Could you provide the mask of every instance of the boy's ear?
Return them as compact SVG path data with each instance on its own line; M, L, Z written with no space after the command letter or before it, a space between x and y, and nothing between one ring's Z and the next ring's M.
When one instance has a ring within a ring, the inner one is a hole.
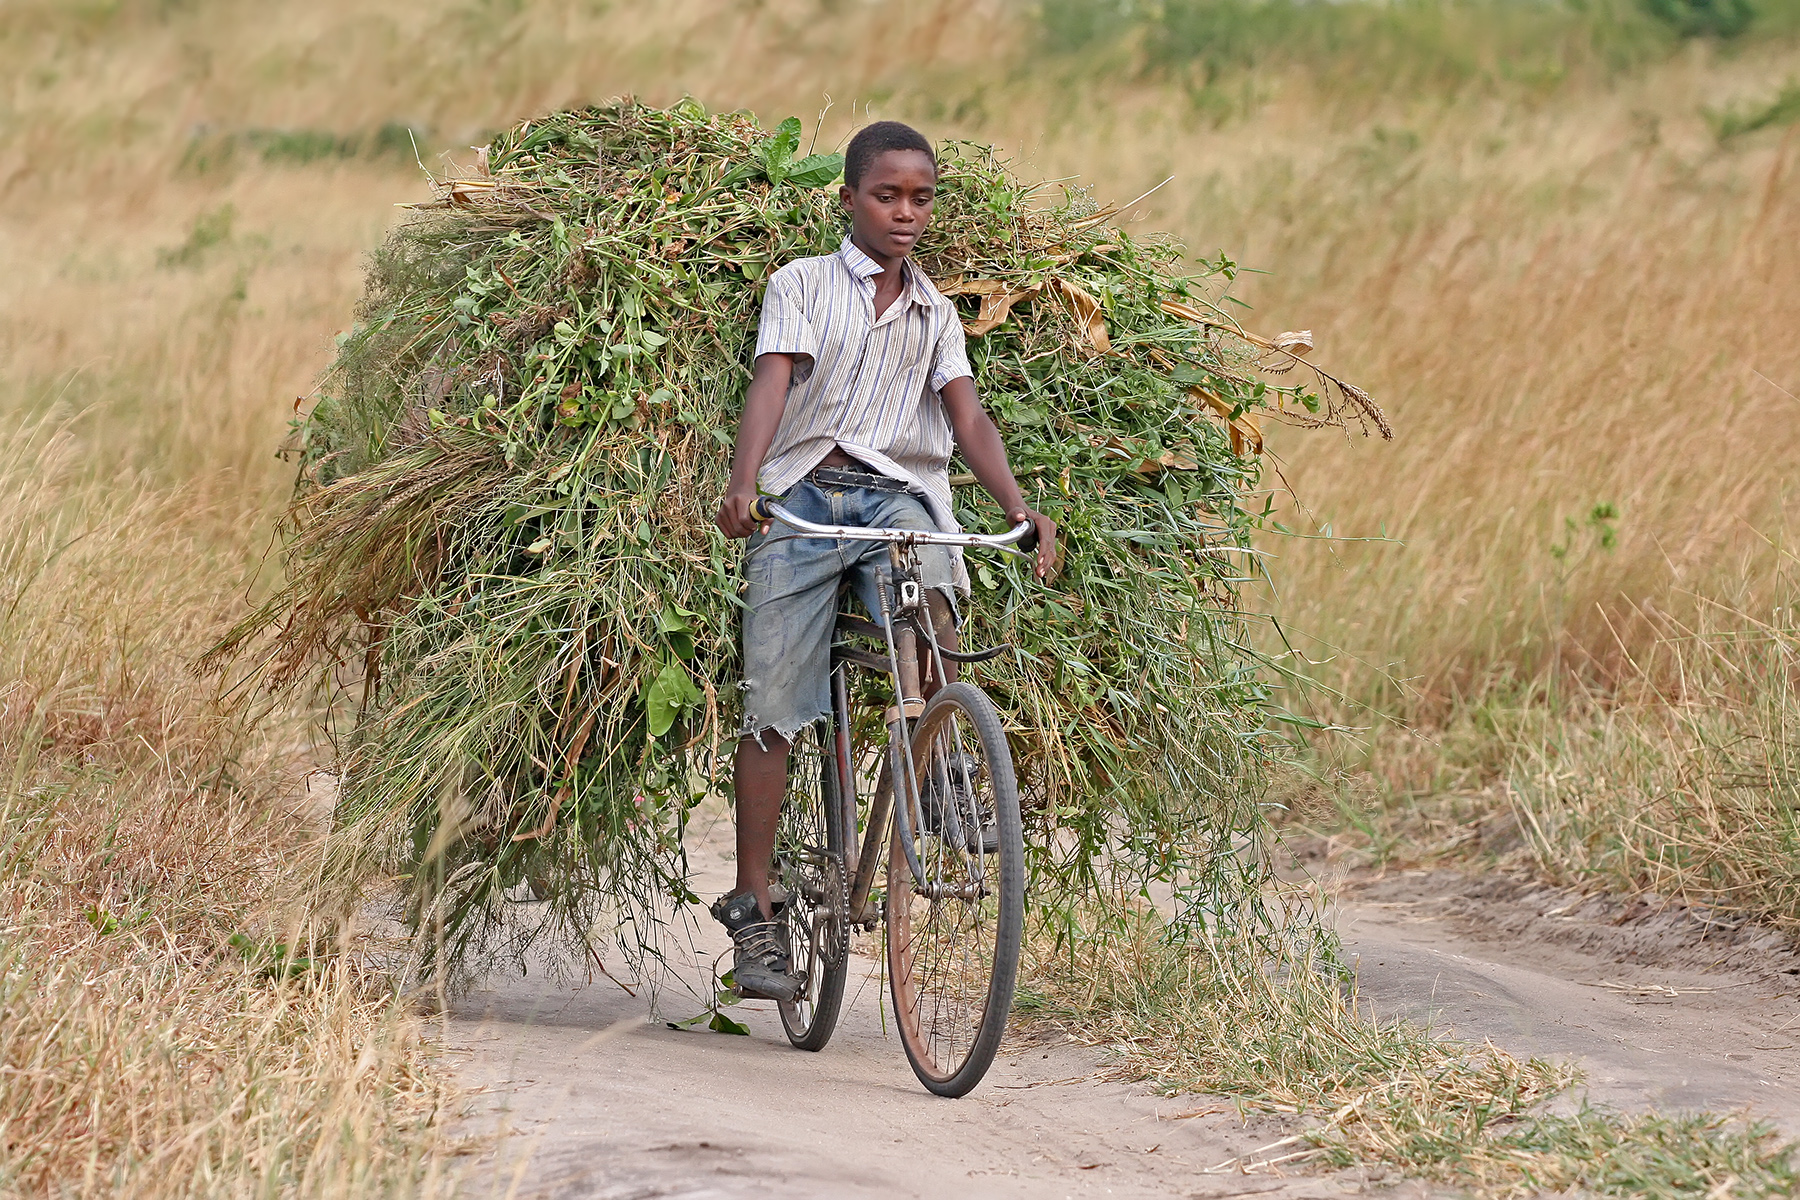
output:
M847 183L840 185L839 198L841 206L845 211L851 211L853 207L853 199L854 193L852 188Z

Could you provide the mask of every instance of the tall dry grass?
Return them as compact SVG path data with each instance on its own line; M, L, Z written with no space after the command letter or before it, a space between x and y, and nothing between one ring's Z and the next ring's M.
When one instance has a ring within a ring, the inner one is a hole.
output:
M1786 333L1800 320L1800 175L1792 135L1741 153L1720 153L1690 127L1652 141L1648 94L1611 98L1583 117L1609 133L1543 179L1523 163L1482 164L1480 146L1502 130L1392 132L1355 147L1338 196L1321 199L1329 227L1305 234L1311 255L1259 289L1262 308L1319 313L1320 337L1389 402L1403 437L1393 448L1284 443L1289 477L1309 511L1292 522L1307 534L1328 522L1338 535L1393 541L1277 545L1287 621L1345 651L1333 678L1395 715L1427 719L1457 700L1498 686L1541 687L1558 667L1604 689L1637 672L1629 652L1657 638L1656 613L1691 615L1701 593L1761 612L1785 602L1779 568L1800 442L1800 349ZM1707 96L1706 81L1672 69L1661 85L1686 84L1689 105ZM1363 663L1394 669L1377 691L1356 677ZM1610 535L1591 515L1599 504L1617 508ZM1533 160L1542 137L1499 155Z
M1800 349L1786 333L1800 320L1800 143L1792 127L1721 147L1701 114L1727 92L1775 94L1795 55L1776 49L1721 63L1694 52L1636 79L1539 113L1459 105L1372 130L1300 173L1272 172L1239 215L1247 242L1286 267L1245 294L1289 325L1310 309L1322 344L1389 405L1401 439L1390 447L1280 439L1286 474L1302 503L1283 517L1297 532L1334 538L1270 540L1284 631L1340 697L1315 711L1367 733L1323 749L1324 762L1359 776L1348 804L1457 826L1423 846L1410 818L1385 825L1390 851L1403 857L1463 845L1483 821L1515 812L1538 823L1528 867L1561 882L1678 897L1793 926L1800 918L1792 865L1800 856L1793 783L1791 607L1794 599L1792 481L1800 456ZM1721 765L1747 754L1763 763L1751 774ZM1299 193L1312 203L1283 211L1279 198Z
M0 1193L11 1195L408 1195L432 1180L432 1117L443 1087L421 1062L418 1024L397 1008L370 961L372 948L337 914L313 906L321 816L298 788L292 718L251 729L216 706L212 687L186 670L193 648L233 611L254 559L239 532L258 520L256 500L197 483L157 486L138 474L84 463L79 422L54 418L12 424L0 456L0 901Z

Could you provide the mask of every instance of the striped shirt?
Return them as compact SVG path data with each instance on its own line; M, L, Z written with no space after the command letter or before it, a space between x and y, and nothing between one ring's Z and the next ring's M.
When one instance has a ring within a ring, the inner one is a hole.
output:
M947 467L955 439L939 396L943 387L956 378L972 375L964 344L964 332L956 309L910 261L904 261L902 293L878 319L874 312L875 280L883 269L846 237L836 254L803 258L787 264L770 277L759 322L756 354L789 353L797 357L782 416L759 476L759 488L772 495L786 494L836 447L885 475L906 482L919 493L940 529L956 532Z

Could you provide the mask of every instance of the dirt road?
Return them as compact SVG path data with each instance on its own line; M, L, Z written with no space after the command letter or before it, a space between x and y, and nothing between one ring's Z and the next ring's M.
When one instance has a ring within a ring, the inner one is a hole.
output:
M1488 1039L1513 1052L1582 1062L1590 1100L1622 1109L1729 1110L1748 1106L1800 1138L1800 956L1777 935L1671 906L1593 899L1501 878L1472 879L1447 870L1352 881L1339 891L1338 926L1356 959L1361 994L1380 1012L1403 1011L1473 1041Z
M819 1055L789 1050L771 1004L747 1004L732 1010L751 1027L750 1038L674 1030L647 1017L647 1004L604 979L577 987L535 975L501 980L459 1004L448 1026L447 1046L476 1097L463 1130L473 1139L460 1173L471 1196L732 1199L778 1193L787 1197L1138 1197L1426 1195L1418 1183L1242 1172L1236 1160L1281 1137L1292 1128L1262 1119L1243 1126L1228 1105L1202 1097L1157 1098L1136 1087L1093 1079L1102 1055L1073 1045L1010 1045L981 1089L959 1102L935 1099L919 1088L882 1016L876 964L860 959L837 1038ZM1470 881L1446 873L1341 881L1338 920L1358 964L1361 996L1379 1012L1406 1011L1466 1039L1489 1038L1515 1052L1579 1058L1589 1071L1593 1099L1624 1108L1733 1108L1748 1104L1800 1136L1800 959L1755 935L1649 914L1565 907L1570 898L1501 881ZM730 879L717 827L702 840L700 894L723 890ZM698 985L726 942L703 923L699 957L681 968ZM659 1018L687 1017L698 1004L665 991Z

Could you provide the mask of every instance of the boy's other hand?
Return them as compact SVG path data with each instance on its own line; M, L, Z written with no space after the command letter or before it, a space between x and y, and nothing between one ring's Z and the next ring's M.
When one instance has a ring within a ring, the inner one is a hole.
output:
M1057 564L1057 546L1058 528L1055 522L1045 514L1023 506L1008 513L1008 521L1015 526L1022 521L1029 520L1035 526L1036 542L1036 556L1034 572L1039 580L1048 580L1055 571Z
M747 538L758 529L759 525L766 530L768 522L758 522L750 515L750 505L758 497L754 488L742 489L732 488L723 497L715 524L728 538L737 539Z

